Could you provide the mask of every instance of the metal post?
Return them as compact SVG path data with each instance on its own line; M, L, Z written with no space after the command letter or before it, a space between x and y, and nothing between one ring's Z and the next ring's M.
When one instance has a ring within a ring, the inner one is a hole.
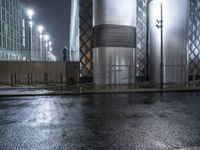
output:
M13 74L11 74L11 86L13 86Z
M42 43L41 41L42 45L41 43L42 51L42 58L41 56L42 60L40 61L44 61L45 59L45 54L44 56L45 51L44 44L45 44L44 41L44 37L42 37ZM43 35L42 34L42 36L43 36Z
M30 62L32 59L32 25L30 25Z
M63 74L61 72L60 81L61 79L61 84L63 84Z
M156 27L160 29L160 59L161 57L160 62L160 88L163 89L164 80L163 82L164 78L163 67L163 6L162 2L160 6L161 12L161 16L160 20L157 20L158 25L157 23Z
M30 83L32 86L33 80L33 76L31 72L30 77L31 75L30 79Z
M47 61L47 40L45 43L45 61Z
M17 76L15 72L14 77L14 82L16 86L17 83Z
M161 36L161 56L160 71L160 88L163 89L164 80L163 82L164 78L163 73L163 5L161 2L161 18L160 22Z
M43 57L42 54L42 44L43 46L42 42L43 38L42 40L42 34L40 34L40 61L44 60L41 58Z

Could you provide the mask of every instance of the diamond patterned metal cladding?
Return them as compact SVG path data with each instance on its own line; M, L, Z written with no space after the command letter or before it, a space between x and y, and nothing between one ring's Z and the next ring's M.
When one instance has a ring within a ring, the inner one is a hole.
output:
M148 32L147 27L147 22L148 18L147 14L148 8L148 0L137 0L137 39L136 58L136 65L137 63L136 70L137 76L143 77L147 77L148 73L147 55L147 51L148 47L147 48L148 43L147 36L148 35L147 32Z
M200 74L200 14L200 1L198 0L190 0L190 14L189 31L189 40L188 44L189 48L189 74L190 76L194 74L194 73L199 76Z
M79 25L80 35L79 39L80 37L80 76L83 77L92 77L92 0L80 0L79 3L79 12L80 23Z

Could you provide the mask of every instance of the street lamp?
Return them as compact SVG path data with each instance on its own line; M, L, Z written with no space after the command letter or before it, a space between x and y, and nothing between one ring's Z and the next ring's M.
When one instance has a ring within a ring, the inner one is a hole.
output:
M34 15L34 11L32 9L28 9L27 12L27 14L30 20L32 20L32 16Z
M43 58L43 35L44 27L40 25L38 27L39 35L40 33L39 37L40 35L40 59L42 62Z
M52 52L48 51L48 61L50 61L51 57L51 53Z
M29 21L29 25L31 29L33 26L33 21L31 21L33 20Z
M49 42L48 44L49 37L50 38L48 34L46 34L45 36L44 34L45 46L45 59L47 62L47 56L48 46Z
M49 50L52 51L52 43L53 42L49 41Z
M157 22L156 26L159 30L160 28L160 43L161 41L160 46L161 55L160 58L161 56L160 67L160 88L163 89L163 83L164 85L163 81L164 83L163 79L164 81L163 65L163 4L164 0L159 0L160 4L160 20L158 19L156 20Z
M29 46L30 50L30 61L32 58L32 31L33 23L32 18L34 14L34 11L32 9L28 9L27 12L27 14L29 21L30 35L30 48Z
M41 25L39 25L38 28L39 33L42 34L42 33L44 29L45 28Z
M45 41L48 41L50 37L48 36L50 35L46 34L44 36Z

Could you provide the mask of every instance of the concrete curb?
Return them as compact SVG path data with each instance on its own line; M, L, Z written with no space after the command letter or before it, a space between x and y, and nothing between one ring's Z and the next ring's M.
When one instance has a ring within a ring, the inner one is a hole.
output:
M0 94L0 97L21 97L38 96L57 96L74 95L80 95L97 94L115 94L136 93L161 93L178 92L200 92L200 87L196 88L185 88L167 89L134 89L116 90L98 90L94 91L90 90L78 91L57 91L42 93L22 93L4 94ZM1 93L1 89L0 91Z

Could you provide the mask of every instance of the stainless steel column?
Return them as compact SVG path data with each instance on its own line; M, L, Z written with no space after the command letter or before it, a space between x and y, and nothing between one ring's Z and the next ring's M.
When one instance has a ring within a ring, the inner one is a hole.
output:
M93 63L93 75L95 84L130 84L135 82L135 59L136 37L136 0L93 0L93 26L94 34Z
M184 83L188 81L188 56L187 45L189 17L189 4L188 0L162 0L163 4L163 83ZM161 50L160 45L161 41L160 34L160 30L156 26L157 22L160 18L161 12L160 10L161 0L152 0L149 5L149 18L150 52L150 64L149 71L150 79L153 83L158 84L160 83L160 76Z

